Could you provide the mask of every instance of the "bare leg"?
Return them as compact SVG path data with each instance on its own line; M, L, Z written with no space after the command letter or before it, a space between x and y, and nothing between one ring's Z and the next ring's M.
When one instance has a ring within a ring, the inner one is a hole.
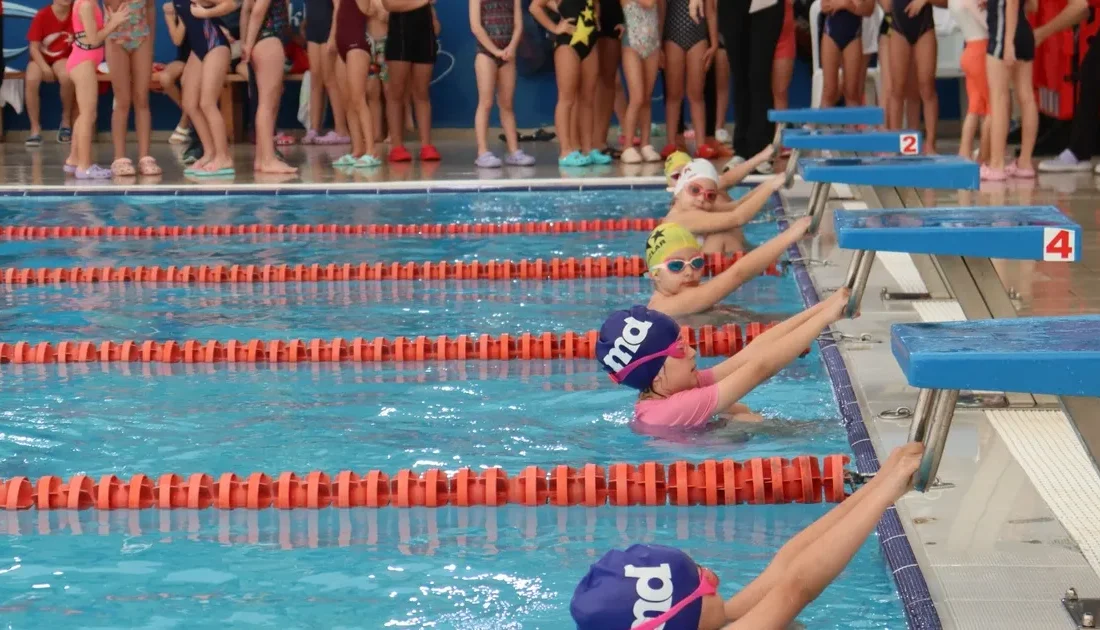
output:
M281 41L274 37L268 37L256 42L252 52L252 71L256 73L256 84L258 95L255 126L256 132L256 156L254 162L254 169L259 172L278 174L292 174L297 172L297 168L288 165L277 157L274 137L276 132L275 125L279 99L282 95L285 60L284 48Z
M645 62L633 48L624 47L622 54L622 64L629 94L629 98L625 118L622 125L621 130L627 144L624 149L632 145L633 138L642 136L642 131L639 124L644 103L650 99L653 94L645 92L646 74L644 66Z
M1020 169L1033 169L1032 159L1038 131L1038 112L1033 89L1033 62L1018 61L1014 69L1015 93L1019 104L1021 115L1021 151L1016 163Z
M309 131L319 132L323 127L325 112L325 100L326 78L324 59L324 52L325 44L309 41L307 45L307 54L311 71L310 91L309 100L310 112Z
M234 166L229 151L226 126L219 107L219 99L222 92L230 61L229 46L218 46L207 53L202 65L200 83L199 108L208 128L208 139L212 145L204 144L204 155L213 154L212 159L205 165L206 170L214 171ZM258 131L257 136L262 135L262 131ZM254 47L253 54L257 52Z
M479 156L489 151L488 142L488 132L490 115L494 102L496 88L497 72L496 64L490 56L482 53L476 53L475 58L475 71L478 93L478 102L475 114L475 128L477 147L477 155Z
M410 85L412 100L420 142L422 148L431 144L431 104L429 92L432 72L435 67L431 64L412 64L411 79Z
M887 128L897 130L902 128L903 107L906 100L906 92L907 84L914 79L907 76L910 65L910 47L903 34L895 30L890 30L889 52L890 72L892 79L892 93L893 97L889 102L890 108L887 112Z
M862 47L862 41L858 38L843 51L844 83L844 90L845 106L850 107L855 107L863 104L863 88L865 84L866 68Z
M577 121L581 151L586 155L598 148L595 135L596 127L596 104L595 99L599 76L599 60L598 49L591 52L581 63L580 71L581 77L581 88L578 96ZM606 138L602 140L606 142Z
M194 129L203 147L203 157L192 165L192 170L203 170L214 157L213 144L210 128L200 106L203 75L203 64L193 52L187 61L182 78L182 99L184 111L190 118Z
M128 123L132 100L131 61L130 55L118 44L112 41L108 40L105 45L107 63L111 69L110 76L114 98L114 104L111 121L111 134L115 161L126 157L126 141L128 133Z
M151 134L151 112L149 104L149 86L152 76L153 52L153 41L146 37L137 50L130 54L132 87L132 104L134 112L139 157L150 156Z
M517 125L514 109L514 96L516 81L516 62L512 59L497 70L497 104L502 127L504 131L509 153L514 153L519 150Z
M564 157L575 151L579 150L578 140L573 134L572 115L576 105L577 93L581 77L580 61L576 53L570 46L558 46L555 50L555 73L558 90L558 100L555 107L555 128L560 148L560 157Z
M936 151L936 133L938 122L938 98L935 82L937 51L937 43L936 34L934 29L921 36L914 48L914 56L916 63L916 77L923 107L923 114L925 125L925 153L933 155Z
M404 147L405 115L405 99L412 72L412 64L408 62L388 60L390 79L385 88L386 104L386 114L388 122L391 151Z
M676 144L678 135L677 127L681 112L684 97L685 81L685 53L677 44L667 40L664 44L665 58L665 66L664 70L666 122L668 139L669 143Z
M989 166L995 170L1003 170L1005 165L1005 158L1009 120L1009 83L1008 70L1002 60L990 55L987 59L987 74L990 91L991 143Z
M691 124L695 134L695 141L697 147L702 145L707 137L706 120L706 107L704 92L707 70L704 65L703 61L706 51L706 43L698 43L685 53L686 69L686 90L691 116Z
M615 103L617 78L617 74L621 57L622 46L620 40L606 37L602 37L597 40L598 62L598 73L595 98L593 142L597 149L607 145L609 132ZM620 119L620 125L624 122Z
M365 154L366 150L363 131L359 125L359 117L357 113L357 105L352 99L353 92L350 88L350 73L346 59L337 61L337 66L341 83L348 88L342 91L348 101L344 103L344 108L351 141L351 155L358 158Z
M842 58L842 52L830 36L822 35L821 40L820 55L823 77L823 84L820 107L825 108L834 107L839 101L840 96L839 81L839 76Z
M323 63L325 78L325 87L333 113L334 129L339 136L348 137L347 116L343 104L345 100L341 86L335 79L336 75L336 66L338 55L334 47L330 47L326 44L323 50Z
M348 79L346 83L346 91L349 99L347 111L347 116L349 127L353 125L357 128L362 151L358 157L369 154L373 155L375 151L372 117L366 97L366 83L371 61L370 54L363 50L354 49L347 52L346 67Z

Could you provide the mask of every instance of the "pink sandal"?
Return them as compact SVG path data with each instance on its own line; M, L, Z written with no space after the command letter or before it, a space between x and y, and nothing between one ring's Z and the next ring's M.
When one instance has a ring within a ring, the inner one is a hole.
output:
M110 170L114 176L123 177L134 176L136 173L132 161L126 157L116 159L111 165Z
M982 165L980 168L980 179L983 181L1005 181L1007 177L1005 169L995 169L986 165Z
M152 156L145 156L140 158L138 164L138 171L141 176L157 176L162 174L162 170Z
M1020 179L1033 179L1037 176L1034 168L1028 168L1024 169L1019 167L1015 161L1005 168L1005 174L1009 177Z

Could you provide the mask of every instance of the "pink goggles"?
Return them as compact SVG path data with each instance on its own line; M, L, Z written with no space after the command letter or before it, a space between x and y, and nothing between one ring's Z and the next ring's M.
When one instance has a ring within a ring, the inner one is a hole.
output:
M631 630L655 630L672 619L684 609L695 601L705 596L716 594L720 581L717 575L708 569L699 566L700 585L689 596L678 602L667 611L656 617L650 619L639 625L633 626Z
M666 349L659 352L644 356L632 362L616 373L609 374L610 378L617 384L621 384L629 375L633 371L643 364L661 357L670 357L680 359L686 358L686 350L679 337Z

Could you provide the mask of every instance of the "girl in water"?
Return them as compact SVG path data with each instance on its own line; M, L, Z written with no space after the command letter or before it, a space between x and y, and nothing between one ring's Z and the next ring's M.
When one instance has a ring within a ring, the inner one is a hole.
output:
M709 253L723 253L741 251L747 248L740 227L753 219L767 204L772 195L783 186L786 177L782 174L777 174L736 201L719 201L719 176L713 165L708 161L697 158L682 169L673 188L673 202L664 221L679 223L691 233L701 237L702 251Z
M762 273L805 235L811 220L805 216L775 237L754 249L732 265L705 283L700 283L705 264L704 250L691 232L676 223L665 222L653 230L647 240L645 253L648 272L654 283L654 293L649 302L648 307L674 317L690 315L708 311L741 286Z
M620 158L624 164L661 161L660 155L650 142L652 115L651 102L660 62L661 31L664 15L664 0L624 0L622 11L625 17L625 32L622 42L622 64L627 83L629 99L622 128L623 134L627 139L640 138L641 152L628 139Z
M796 358L831 324L843 318L850 294L846 287L814 306L772 327L735 355L706 370L697 370L694 350L684 341L679 324L667 314L641 306L612 313L601 327L596 345L596 356L613 381L637 389L640 393L634 409L633 427L643 433L659 434L673 430L705 430L714 414L721 413L737 421L758 422L762 419L739 401L756 387L774 375Z
M149 84L152 78L153 38L150 31L155 14L154 0L114 0L106 5L111 12L117 11L123 4L127 7L128 19L109 34L105 49L114 96L111 131L114 153L111 169L114 175L123 177L135 175L134 165L126 155L126 141L131 104L133 108L139 153L138 172L144 176L158 176L163 172L150 153L151 129L151 113L149 107Z
M337 0L330 41L335 46L340 58L338 69L344 88L348 124L352 142L351 153L336 160L333 165L363 168L379 167L382 163L375 153L374 120L367 101L367 80L371 63L371 49L367 34L367 13L370 9L370 0Z
M470 0L469 5L471 29L477 41L478 51L475 57L475 72L477 79L479 98L475 119L478 154L475 163L480 168L500 168L503 162L487 148L489 120L495 94L509 153L503 161L511 166L531 166L536 161L520 149L513 103L516 79L515 53L522 37L522 10L519 0Z
M597 32L595 0L560 0L556 2L560 19L556 23L547 13L551 0L531 0L530 13L542 26L555 35L554 63L558 90L558 99L555 109L555 128L560 144L559 165L569 167L609 164L613 159L596 148L594 134L594 100L599 67L596 50ZM577 126L572 125L575 115Z
M255 117L256 151L254 161L254 172L289 175L297 173L298 169L287 164L277 154L275 142L277 108L282 95L286 60L284 44L289 31L289 24L287 0L245 0L242 9L242 23L245 29L241 49L241 61L251 65L251 70L255 75L257 102Z
M759 165L771 160L774 154L774 146L770 144L749 160L740 160L735 164L727 163L718 181L718 201L733 201L727 190L738 185L748 176L756 171ZM676 151L667 157L664 168L668 192L674 191L675 183L682 171L692 160L690 155L682 151Z
M112 14L105 25L97 0L76 0L72 10L72 22L74 37L72 51L66 62L66 69L73 82L78 113L76 119L70 153L65 165L65 170L73 172L78 179L105 179L111 177L112 172L92 163L92 145L95 128L98 91L97 67L104 59L104 44L109 34L129 22L129 6L125 4Z

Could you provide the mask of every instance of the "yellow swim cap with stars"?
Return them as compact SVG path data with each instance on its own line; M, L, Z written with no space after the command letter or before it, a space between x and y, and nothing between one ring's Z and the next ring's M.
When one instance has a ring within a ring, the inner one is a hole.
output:
M645 255L647 267L651 268L665 261L672 253L686 248L699 249L700 246L695 236L685 228L675 223L662 223L652 231L646 243Z
M679 171L685 166L693 160L688 153L681 151L676 151L669 155L665 162L664 169L667 184L670 189L674 185L673 174Z

